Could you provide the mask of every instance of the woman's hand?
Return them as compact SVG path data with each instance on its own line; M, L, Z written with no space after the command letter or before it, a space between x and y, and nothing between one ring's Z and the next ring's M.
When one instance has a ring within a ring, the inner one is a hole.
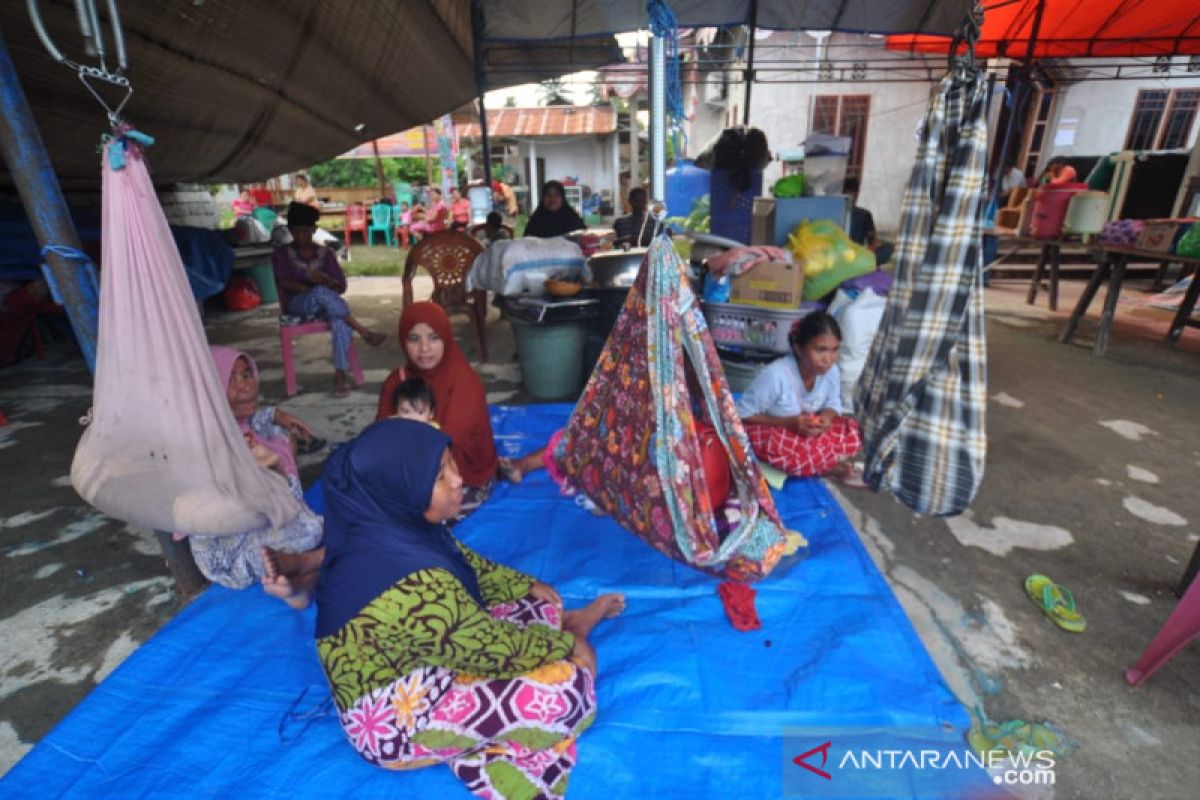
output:
M307 424L297 417L276 407L274 418L275 424L287 431L293 437L297 439L304 440L313 438L314 434Z
M533 585L529 591L530 594L537 599L555 606L561 611L563 610L563 601L555 589L549 585L540 581L534 581Z
M261 444L253 443L250 447L252 453L257 463L261 468L271 470L281 471L279 455L273 452Z
M801 436L806 437L814 437L820 435L823 431L822 424L820 418L815 415L805 413L801 413L792 418L791 430Z
M330 277L323 272L319 267L313 267L306 272L306 277L310 284L317 286L326 285L331 282Z

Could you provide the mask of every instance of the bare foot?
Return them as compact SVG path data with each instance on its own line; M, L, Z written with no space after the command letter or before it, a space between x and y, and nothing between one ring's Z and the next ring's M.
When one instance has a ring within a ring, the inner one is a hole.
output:
M625 609L625 597L619 593L608 593L598 597L585 608L566 612L563 619L563 628L577 635L586 637L601 620L616 617Z
M369 331L363 335L364 340L370 347L378 347L388 340L387 334L375 331Z
M286 553L263 547L261 551L264 567L263 587L267 594L282 600L295 610L302 610L309 605L323 559L324 547L301 553Z
M868 488L863 477L861 467L853 462L846 461L840 463L824 475L826 477L832 479L849 488Z
M348 379L346 373L340 369L335 372L335 386L333 396L339 399L348 397L351 392Z
M503 478L513 483L521 483L523 479L523 473L518 464L511 459L502 457L498 462L498 471Z

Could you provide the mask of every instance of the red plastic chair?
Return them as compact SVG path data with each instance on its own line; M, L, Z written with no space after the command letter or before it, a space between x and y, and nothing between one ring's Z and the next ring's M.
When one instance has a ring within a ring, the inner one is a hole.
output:
M1200 579L1194 579L1183 597L1136 663L1124 672L1124 676L1129 685L1138 686L1148 678L1186 645L1200 636Z
M362 235L364 244L368 244L368 216L365 204L355 203L347 206L346 210L344 236L348 255L350 251L352 233L356 231Z

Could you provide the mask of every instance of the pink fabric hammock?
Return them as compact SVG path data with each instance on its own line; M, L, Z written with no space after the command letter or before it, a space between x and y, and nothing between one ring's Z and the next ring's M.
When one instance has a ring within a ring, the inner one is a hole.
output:
M283 525L301 510L284 480L258 467L236 422L217 374L177 248L150 180L146 163L135 141L122 137L107 144L103 158L103 242L98 346L91 420L76 450L71 470L72 485L83 499L106 514L136 525L188 534L224 535Z

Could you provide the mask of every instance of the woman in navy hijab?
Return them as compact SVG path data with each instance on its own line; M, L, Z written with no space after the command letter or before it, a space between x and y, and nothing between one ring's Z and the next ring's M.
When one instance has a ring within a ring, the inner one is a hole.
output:
M390 769L409 769L444 762L473 793L490 797L563 795L576 757L575 737L594 720L596 659L586 636L601 619L619 614L625 604L621 594L602 595L582 610L563 613L561 597L549 585L478 555L454 538L444 523L458 515L464 485L449 450L450 437L422 422L389 418L374 424L331 456L324 469L326 555L316 591L318 650L347 738L365 760ZM508 768L488 769L501 760Z

